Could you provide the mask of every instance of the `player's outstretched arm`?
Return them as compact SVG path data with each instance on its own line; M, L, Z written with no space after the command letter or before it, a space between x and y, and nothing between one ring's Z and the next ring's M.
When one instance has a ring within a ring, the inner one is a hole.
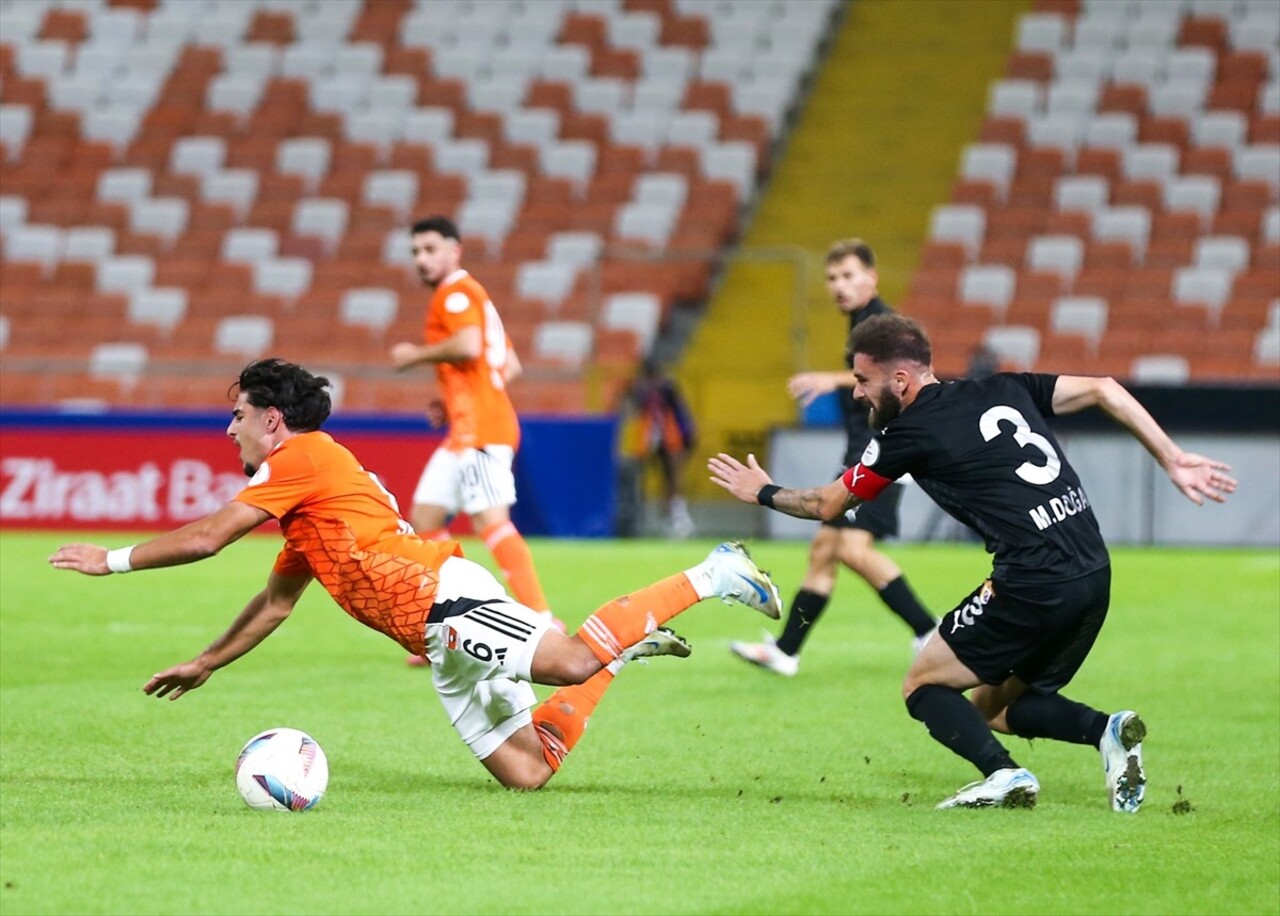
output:
M1114 379L1072 376L1059 376L1053 393L1053 407L1056 414L1072 413L1093 406L1099 407L1133 434L1147 449L1166 472L1175 486L1189 499L1201 506L1205 498L1221 503L1236 487L1237 481L1229 475L1230 466L1226 463L1182 450L1162 428L1136 398Z
M128 548L112 552L102 545L75 543L60 546L47 561L55 568L75 571L88 575L101 576L116 572L181 565L208 558L269 519L270 515L264 510L233 500L215 513L180 528Z
M856 388L857 380L852 371L813 371L795 374L788 379L787 386L789 394L803 406L807 406L820 396L840 388Z
M832 520L862 502L849 493L841 480L816 488L798 489L773 487L771 478L758 463L753 453L749 454L745 465L730 455L721 453L708 460L711 480L744 502L761 504L795 517ZM766 495L767 502L761 500L761 490L766 487L773 488Z
M482 330L479 325L468 325L461 328L453 335L437 343L420 345L407 342L396 343L389 352L393 368L397 371L403 371L421 363L466 362L479 358L482 354L484 346Z
M251 599L229 628L195 659L171 667L153 675L143 687L145 693L174 700L204 684L215 670L224 667L256 647L287 618L310 580L310 576L286 577L273 572L265 589Z

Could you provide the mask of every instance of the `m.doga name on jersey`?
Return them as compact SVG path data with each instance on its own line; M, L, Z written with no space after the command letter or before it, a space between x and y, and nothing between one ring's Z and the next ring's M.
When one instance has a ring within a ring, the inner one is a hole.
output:
M1086 510L1091 505L1082 488L1071 487L1060 497L1053 497L1046 502L1029 510L1029 514L1039 530L1044 530L1053 525Z

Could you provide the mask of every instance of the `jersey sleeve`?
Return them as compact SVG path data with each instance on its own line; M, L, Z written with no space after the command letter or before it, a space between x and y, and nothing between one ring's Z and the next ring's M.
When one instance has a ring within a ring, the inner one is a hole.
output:
M865 448L859 462L846 470L841 479L848 491L864 501L873 499L903 475L909 473L920 452L916 438L903 431L896 433L891 429L874 435Z
M445 295L440 308L440 315L448 336L452 336L464 328L473 325L483 329L485 319L482 299L473 291L465 288L456 288Z
M1027 389L1038 410L1046 417L1054 415L1052 405L1054 390L1059 376L1055 374L1031 373L1015 373L1011 376L1021 385Z
M272 516L279 519L294 509L317 489L317 472L304 450L284 448L269 456L235 499L268 512Z

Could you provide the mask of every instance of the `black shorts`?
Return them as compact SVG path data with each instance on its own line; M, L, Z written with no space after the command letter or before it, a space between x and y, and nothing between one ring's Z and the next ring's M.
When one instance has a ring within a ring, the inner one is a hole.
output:
M1000 684L1012 675L1024 681L1035 693L1052 694L1070 682L1087 656L1102 627L1108 612L1111 574L1109 566L1078 579L1033 585L993 586L989 580L968 596L960 605L942 618L938 631L961 661L986 684Z
M859 505L852 520L845 516L841 516L834 520L822 522L827 526L842 529L852 529L865 530L878 540L897 536L899 532L899 522L898 511L904 487L902 484L893 484L884 490L872 500Z

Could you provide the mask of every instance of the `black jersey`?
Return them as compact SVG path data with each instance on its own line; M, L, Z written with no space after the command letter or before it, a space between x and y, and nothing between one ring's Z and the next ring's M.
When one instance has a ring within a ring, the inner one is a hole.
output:
M1076 578L1106 566L1110 561L1093 512L1077 476L1044 420L1051 414L1056 375L1002 373L988 378L929 385L869 443L860 461L843 478L850 491L866 499L908 472L942 509L980 533L993 556L996 582L1032 583Z
M842 467L849 467L857 461L871 438L872 431L868 423L869 407L855 399L852 387L839 387L835 391L846 434L846 449ZM849 330L851 331L865 320L877 315L893 313L892 309L879 297L875 297L863 307L850 315ZM845 360L847 368L852 369L852 356L846 352Z

